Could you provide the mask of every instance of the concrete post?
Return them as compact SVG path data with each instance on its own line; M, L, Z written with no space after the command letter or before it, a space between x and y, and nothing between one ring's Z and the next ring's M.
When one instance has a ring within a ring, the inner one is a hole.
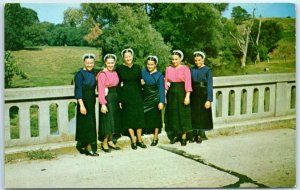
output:
M50 134L50 119L49 106L49 102L47 101L48 102L43 102L39 103L39 136L42 137L48 137Z
M30 105L25 103L24 104L20 104L19 109L19 114L20 130L20 139L25 139L30 138L30 113L29 109Z
M275 109L275 116L282 116L287 114L289 102L286 100L290 100L289 99L287 96L287 84L284 82L280 82L276 84L276 92Z

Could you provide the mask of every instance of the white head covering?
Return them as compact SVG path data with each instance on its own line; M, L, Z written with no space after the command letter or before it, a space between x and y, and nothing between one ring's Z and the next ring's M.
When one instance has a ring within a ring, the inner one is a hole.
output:
M95 59L96 55L95 57L95 54L91 53L85 53L82 57L83 61L85 58L90 58Z
M182 51L180 50L174 50L173 49L172 54L177 53L181 54L180 55L180 60L182 61L184 57L184 55Z
M147 61L149 58L152 58L156 60L156 66L158 63L158 57L157 56L153 56L151 55L147 57Z
M205 58L206 57L204 52L200 51L196 51L193 53L195 57L196 54L200 54L203 58L204 60Z
M117 60L117 58L115 54L106 54L103 59L105 61L108 56L112 56L116 62Z
M134 51L130 48L129 48L122 50L121 55L123 58L124 56L124 52L127 51L131 52L132 56L134 53Z

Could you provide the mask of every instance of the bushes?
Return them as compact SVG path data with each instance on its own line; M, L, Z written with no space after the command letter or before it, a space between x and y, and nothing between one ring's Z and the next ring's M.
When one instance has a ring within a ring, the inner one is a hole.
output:
M12 55L10 51L6 51L5 54L5 88L12 87L13 79L14 76L17 75L18 75L25 79L28 79L28 75L23 71L20 69L17 63Z

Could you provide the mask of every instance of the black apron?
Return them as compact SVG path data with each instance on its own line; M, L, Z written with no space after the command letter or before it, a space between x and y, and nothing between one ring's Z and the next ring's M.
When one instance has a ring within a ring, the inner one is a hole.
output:
M160 110L159 111L158 106L160 99L159 94L159 90L157 85L149 85L145 84L143 88L144 106L145 124L146 126L144 131L142 132L146 133L150 133L149 134L153 133L155 128L158 128L160 133L162 126L162 114Z
M192 126L194 130L198 130L202 131L209 130L213 129L212 115L212 111L210 107L209 109L204 108L204 105L207 100L207 83L205 82L193 82L192 85L193 90L191 93L191 106L192 122Z
M167 100L165 112L165 128L169 139L173 139L176 136L180 135L184 132L190 132L192 131L191 120L191 112L190 105L184 105L185 94L186 95L184 82L175 82L177 83L172 82L167 93Z
M119 132L119 107L118 98L117 94L116 87L110 87L112 88L108 88L108 93L106 97L107 102L106 107L107 105L108 112L105 114L103 114L99 109L99 121L98 139L99 141L103 141L103 140L106 136L114 134ZM101 105L99 103L99 108L100 110L101 109Z
M82 143L87 144L85 143L89 144L97 142L96 122L95 113L95 105L96 101L95 94L95 86L91 87L83 86L82 89L83 97L82 99L84 104L87 111L87 115L82 115L80 112L80 108L79 104L77 104L76 125L76 131L75 140Z

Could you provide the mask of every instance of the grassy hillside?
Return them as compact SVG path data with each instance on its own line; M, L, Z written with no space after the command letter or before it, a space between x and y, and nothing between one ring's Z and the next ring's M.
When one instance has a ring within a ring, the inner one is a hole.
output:
M22 69L29 75L29 79L23 79L19 77L15 77L13 83L14 87L22 87L45 86L66 85L70 85L76 71L83 67L82 54L89 52L96 54L96 64L99 68L100 65L99 60L99 55L100 51L95 48L85 47L70 47L66 46L64 47L41 47L40 49L30 50L26 50L14 51L13 54L17 62Z
M277 22L281 26L283 30L282 34L282 38L277 42L277 47L273 51L269 53L270 60L262 62L256 64L250 63L246 63L246 67L243 70L236 66L235 67L229 64L220 68L216 67L212 69L214 69L214 76L228 76L232 75L255 74L278 73L295 73L296 71L296 23L294 18L262 18L263 21L268 20L273 20ZM218 64L219 60L217 59L211 59ZM265 71L266 67L268 71Z
M295 61L296 56L296 52L295 54L296 48L296 26L295 19L287 18L276 18L276 20L283 29L282 38L277 44L278 44L278 47L272 52L270 54L271 59L294 59Z

